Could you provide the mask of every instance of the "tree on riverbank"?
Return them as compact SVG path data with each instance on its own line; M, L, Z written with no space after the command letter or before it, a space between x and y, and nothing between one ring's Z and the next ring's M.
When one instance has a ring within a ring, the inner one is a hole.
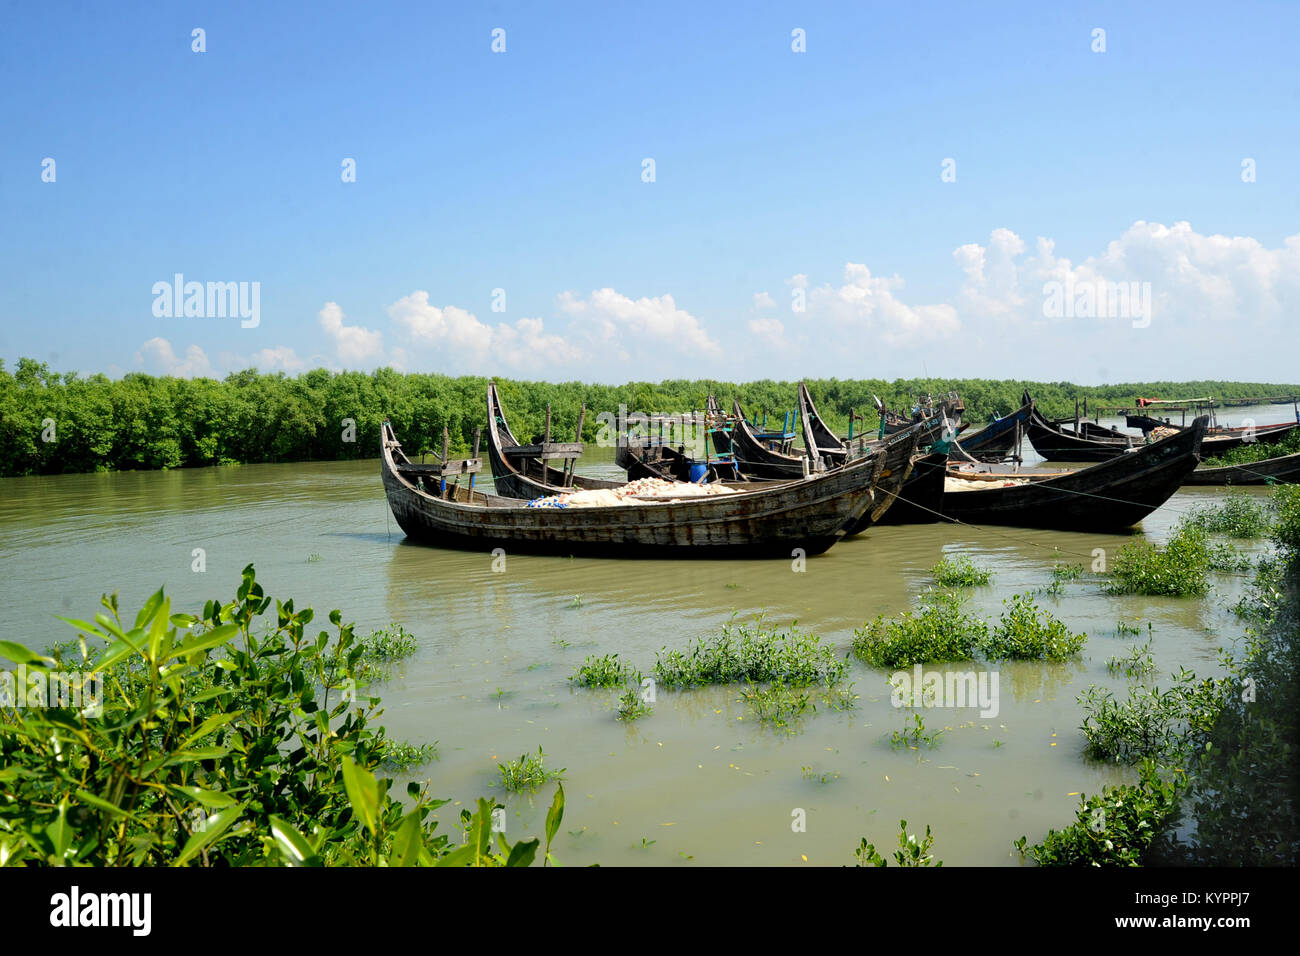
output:
M386 367L369 373L314 370L292 377L246 370L220 380L157 377L132 372L119 379L51 371L47 365L23 357L11 373L0 360L0 476L306 460L342 460L375 457L382 418L390 417L407 447L440 449L444 426L457 453L467 452L485 419L485 377L400 373ZM1228 399L1297 392L1298 386L1258 383L1202 382L1154 382L1092 387L1020 381L912 379L808 380L819 409L833 427L846 432L850 412L865 414L867 430L876 428L873 396L879 396L890 408L908 410L919 393L960 392L967 406L966 418L976 424L1017 409L1026 386L1048 416L1073 415L1075 398L1093 406L1132 403L1136 396L1212 395ZM778 421L795 403L796 382L759 381L742 384L682 380L618 385L528 382L497 379L515 433L529 436L542 430L550 403L554 435L573 435L582 405L587 405L582 440L595 441L600 426L595 415L624 406L630 411L679 413L702 409L711 391L728 407L735 396L750 415L768 414Z

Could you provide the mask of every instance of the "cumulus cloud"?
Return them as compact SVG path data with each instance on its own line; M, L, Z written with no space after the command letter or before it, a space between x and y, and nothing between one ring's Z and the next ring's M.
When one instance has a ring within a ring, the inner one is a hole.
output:
M388 306L388 312L395 325L414 347L434 346L464 366L489 371L493 368L507 367L520 368L527 367L540 368L571 365L583 358L584 352L561 336L545 333L544 319L524 317L513 323L486 324L471 313L455 306L438 307L431 304L427 291L417 291ZM406 350L397 350L396 359L399 368L411 360Z
M184 357L178 357L169 341L161 337L154 337L144 343L135 355L137 365L154 374L186 378L213 377L214 373L210 362L204 350L197 345L191 344L185 351Z
M753 304L756 309L772 309L776 308L776 303L768 292L764 291L753 295Z
M709 336L697 318L677 306L672 296L667 294L652 298L644 297L634 300L609 288L594 291L585 299L566 291L556 299L559 310L571 317L570 330L579 338L589 340L603 350L611 349L623 361L647 349L674 351L694 355L715 356L721 354L720 344Z
M1132 315L1105 312L1096 301L1107 288L1149 286L1152 324L1188 331L1202 326L1225 330L1245 322L1272 322L1293 314L1300 305L1300 236L1287 237L1279 248L1270 249L1254 238L1199 234L1187 221L1166 225L1138 220L1101 252L1076 263L1055 254L1055 241L1039 236L1033 254L1025 256L1025 244L1011 230L997 229L991 234L988 246L969 244L956 249L954 258L967 275L957 301L963 317L1024 323L1054 318L1049 297L1063 289L1072 306L1088 300L1088 311L1076 314L1101 319L1130 319Z
M383 352L383 333L359 326L349 326L344 323L344 313L338 304L332 301L326 303L318 315L320 327L332 341L338 356L342 361L350 363L361 363L381 356Z
M897 294L904 286L903 278L874 276L865 264L848 262L844 267L843 282L839 287L827 284L808 290L805 317L811 321L824 321L844 331L873 337L890 346L912 345L950 336L962 328L956 309L949 304L911 306L902 301ZM798 275L786 281L795 288L807 287L806 276Z

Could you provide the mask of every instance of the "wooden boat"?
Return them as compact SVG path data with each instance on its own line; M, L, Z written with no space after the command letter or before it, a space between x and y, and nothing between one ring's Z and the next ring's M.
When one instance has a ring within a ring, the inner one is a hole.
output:
M566 491L620 488L626 482L585 477L573 473L573 464L582 453L582 443L555 443L550 441L549 410L547 432L541 442L525 445L518 442L508 426L495 383L487 386L488 454L496 493L506 497L524 499L547 497ZM557 460L564 462L564 467L556 468L550 463ZM582 433L580 420L577 432Z
M919 453L919 445L924 429L918 426L907 432L891 436L883 440L871 442L863 451L867 454L881 456L884 460L884 467L878 476L876 488L876 503L863 514L860 520L847 529L846 535L856 535L881 522L898 502L900 494L912 474L915 463L923 457Z
M1063 426L1069 419L1049 421L1034 408L1031 413L1026 432L1036 452L1045 459L1053 461L1090 462L1106 461L1142 447L1144 439L1086 421L1080 422L1078 433ZM1212 430L1207 428L1201 451L1203 457L1215 457L1248 443L1257 442L1269 444L1280 442L1299 427L1300 423L1283 423L1265 427L1246 427ZM1178 426L1161 425L1175 431L1185 430ZM1023 396L1028 402L1030 394L1026 391Z
M413 540L437 546L484 550L499 547L515 552L530 551L570 554L615 554L625 556L781 556L789 560L794 547L811 556L828 550L875 502L874 488L885 461L882 456L868 456L833 470L798 481L752 485L734 494L669 500L653 499L637 504L582 508L533 507L530 501L485 494L458 483L444 485L444 476L464 463L415 464L405 455L389 421L384 421L381 433L381 472L388 503L401 530Z
M1300 452L1288 455L1237 465L1201 467L1190 473L1184 481L1185 485L1258 485L1278 483L1300 483Z
M800 478L815 471L815 463L805 454L791 454L788 441L763 441L749 423L738 401L733 399L733 412L730 450L742 471L748 476L758 479L781 479L790 480Z
M1018 458L1020 444L1023 439L1033 406L1031 400L1015 412L996 420L977 432L957 441L957 447L970 460L985 462L1000 462L1015 454Z
M958 491L946 487L941 511L945 517L975 525L990 524L1067 530L1094 531L1117 530L1133 526L1167 501L1197 466L1209 418L1203 415L1187 430L1084 469L1054 476L954 473L968 484L985 484L989 487Z
M916 458L908 478L896 493L892 504L876 523L882 526L901 524L934 523L941 520L949 456L941 451Z
M674 481L694 481L699 479L692 476L692 468L702 469L706 481L740 482L750 480L740 470L730 456L694 459L686 455L684 448L677 448L658 440L621 440L616 453L616 464L627 472L629 480L652 478Z

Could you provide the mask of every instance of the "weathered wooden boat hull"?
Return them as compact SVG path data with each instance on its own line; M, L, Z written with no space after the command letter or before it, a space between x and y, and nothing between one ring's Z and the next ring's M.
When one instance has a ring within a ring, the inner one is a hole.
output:
M898 502L898 498L912 473L915 463L919 458L918 451L921 429L916 429L911 432L894 436L869 446L871 453L883 457L883 466L876 483L876 503L863 514L861 518L847 529L846 535L856 535L881 522Z
M915 460L909 477L898 492L891 506L875 524L882 526L905 524L934 523L941 520L948 463L948 456L943 453L934 453Z
M1108 461L1067 474L1019 485L944 493L943 516L976 525L996 524L1023 527L1097 532L1121 530L1136 524L1167 501L1195 469L1209 418L1203 417L1185 431Z
M1184 485L1260 485L1276 483L1300 483L1300 453L1238 465L1196 468L1184 481Z
M419 488L401 472L409 462L388 422L382 428L381 471L388 504L401 530L413 540L437 546L486 551L499 546L507 551L631 556L748 557L780 556L789 559L796 547L809 555L825 552L875 501L875 481L884 461L878 457L856 461L825 474L794 482L764 485L732 495L609 507L556 509L529 507L525 501L456 488L453 501Z

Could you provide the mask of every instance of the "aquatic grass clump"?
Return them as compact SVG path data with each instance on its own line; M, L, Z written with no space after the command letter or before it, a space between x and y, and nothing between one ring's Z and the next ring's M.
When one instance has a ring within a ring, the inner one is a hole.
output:
M518 761L510 761L499 766L502 776L503 785L507 791L516 792L536 790L552 779L560 779L564 771L564 767L557 771L547 771L544 766L544 755L540 745L536 755L522 754Z
M1180 524L1197 528L1209 534L1242 539L1254 539L1266 536L1273 525L1273 511L1267 500L1253 497L1239 490L1229 492L1223 501L1218 505L1198 507L1182 518Z
M802 716L807 711L816 709L812 694L808 690L793 688L781 683L774 683L766 688L762 688L752 685L741 692L741 699L747 703L759 721L765 723L770 723L780 728L789 730L791 722Z
M901 730L894 730L891 735L891 748L898 749L905 746L915 749L918 744L923 742L931 748L938 746L940 739L945 731L941 730L933 731L927 730L922 714L912 711L910 726L906 726Z
M579 686L598 688L614 687L623 684L633 676L634 671L630 664L619 660L619 655L615 653L601 656L588 656L575 672L570 680Z
M987 639L988 631L985 623L963 611L963 598L955 594L927 591L922 604L916 611L906 611L897 618L886 619L883 615L855 631L852 644L853 652L866 663L878 667L905 667L920 663L974 659L977 648Z
M1154 658L1151 652L1151 643L1149 638L1145 645L1134 645L1125 656L1113 655L1107 663L1107 670L1113 674L1122 673L1130 679L1134 679L1144 677L1154 672L1155 668Z
M381 766L389 772L400 773L418 768L438 759L437 743L415 745L408 742L388 741L384 747Z
M837 657L833 648L823 643L816 634L800 632L793 623L787 631L766 625L760 619L753 626L729 622L718 636L698 639L685 651L660 650L654 669L654 677L662 686L679 688L713 684L777 682L792 686L802 686L818 683L833 685L843 677L848 667L847 662Z
M1211 551L1206 540L1206 534L1199 527L1182 526L1163 548L1144 541L1132 542L1122 547L1111 568L1111 576L1102 589L1111 594L1132 594L1162 596L1197 596L1205 594L1210 587L1206 576L1211 569Z
M616 719L630 722L652 713L653 709L646 700L640 688L641 680L638 672L625 689L619 700Z
M375 630L369 636L356 641L361 653L353 675L360 678L383 680L388 676L394 664L414 654L418 648L418 642L412 634L399 624L394 623L387 628Z
M945 587L974 587L988 584L993 572L976 566L968 555L962 555L953 560L946 556L931 568L930 572L938 585Z
M991 660L1063 660L1079 652L1086 642L1086 634L1072 634L1063 622L1038 608L1029 593L1014 596L997 625L981 645L980 650Z

